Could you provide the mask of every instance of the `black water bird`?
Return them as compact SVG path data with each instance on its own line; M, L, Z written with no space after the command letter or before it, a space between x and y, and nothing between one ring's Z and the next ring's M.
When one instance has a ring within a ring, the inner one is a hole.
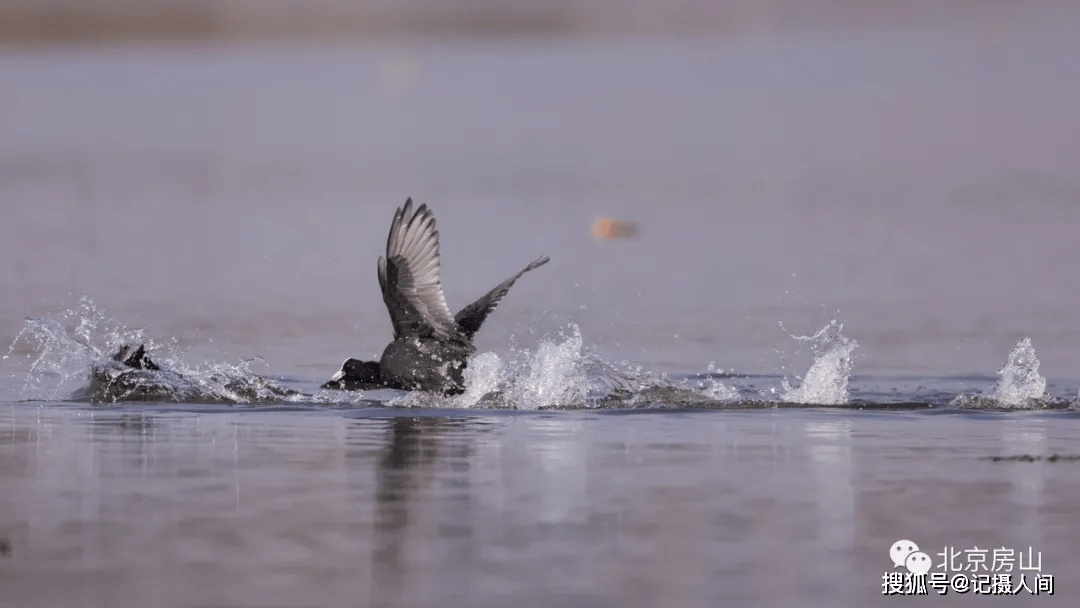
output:
M143 344L136 345L138 346L126 345L122 345L117 352L112 358L112 360L120 363L126 367L139 370L150 370L157 371L161 368L150 359Z
M550 258L542 256L455 315L451 315L442 290L440 271L439 236L433 214L424 204L414 210L411 198L395 212L388 236L385 256L378 259L378 279L394 330L394 339L384 350L378 362L346 359L339 370L322 388L347 390L389 388L457 394L464 390L463 373L469 356L476 352L472 339L487 317L522 275L547 263Z
M300 395L296 391L278 385L266 377L252 374L230 377L226 374L192 379L177 371L162 367L152 360L143 344L123 345L108 359L103 358L91 364L89 385L77 391L74 396L78 400L85 399L95 403L110 403L132 401L182 403L271 403Z

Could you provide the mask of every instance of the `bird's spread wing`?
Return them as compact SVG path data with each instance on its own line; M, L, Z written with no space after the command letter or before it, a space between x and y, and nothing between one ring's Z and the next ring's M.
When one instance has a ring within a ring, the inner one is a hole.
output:
M456 323L467 336L472 337L481 326L486 318L496 307L509 290L522 275L543 265L549 261L548 256L542 256L528 265L523 269L503 282L479 299L458 312L455 318Z
M395 338L414 336L435 336L445 338L456 336L460 333L446 303L441 284L439 243L434 216L424 204L413 212L411 198L404 206L396 211L388 236L385 258L381 257L378 262L378 274L384 301L391 317Z

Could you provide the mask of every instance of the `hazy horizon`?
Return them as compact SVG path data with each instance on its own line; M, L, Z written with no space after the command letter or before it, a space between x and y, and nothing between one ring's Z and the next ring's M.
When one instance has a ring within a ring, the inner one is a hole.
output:
M1020 4L1003 0L919 0L901 4L879 0L727 0L723 1L689 0L666 2L659 0L404 0L399 2L324 0L300 3L284 0L161 0L151 3L128 0L96 0L74 3L61 0L8 0L0 3L0 46L65 44L74 42L145 41L193 42L212 40L302 39L307 40L397 36L451 35L456 36L638 34L686 34L690 33L751 34L799 29L832 29L845 30L925 28L943 24L981 28L992 38L1013 25L1036 22L1059 23L1080 18L1080 5L1059 0L1041 0Z

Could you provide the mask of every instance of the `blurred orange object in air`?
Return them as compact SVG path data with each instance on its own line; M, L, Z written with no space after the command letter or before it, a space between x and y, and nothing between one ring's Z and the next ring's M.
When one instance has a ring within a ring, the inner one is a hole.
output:
M617 237L627 237L634 236L637 231L637 227L636 223L617 220L609 216L600 216L592 223L591 230L593 236L598 239L609 239Z

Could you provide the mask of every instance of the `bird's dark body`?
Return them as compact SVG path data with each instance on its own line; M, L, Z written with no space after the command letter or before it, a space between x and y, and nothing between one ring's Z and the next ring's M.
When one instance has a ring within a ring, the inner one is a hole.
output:
M216 392L207 388L203 382L189 379L175 370L162 368L150 358L143 344L133 345L122 345L110 359L98 361L91 365L90 384L75 394L77 399L86 399L98 403L111 403L129 401L164 402L234 403L242 402L249 403L270 402L299 395L294 390L278 386L269 379L261 376L238 378L224 384L225 392Z
M378 279L394 330L394 339L384 350L379 362L346 359L339 371L322 388L353 390L392 388L403 390L420 390L451 394L461 393L464 389L464 373L468 357L475 353L472 337L519 277L549 261L546 256L539 258L455 315L451 316L442 292L438 235L432 213L423 204L413 212L411 198L395 214L388 237L385 256L378 259Z
M463 373L467 363L467 358L476 351L471 343L451 343L429 338L400 338L391 342L384 351L379 362L381 376L387 386L403 390L422 390L440 392L447 394L457 394L464 391Z

